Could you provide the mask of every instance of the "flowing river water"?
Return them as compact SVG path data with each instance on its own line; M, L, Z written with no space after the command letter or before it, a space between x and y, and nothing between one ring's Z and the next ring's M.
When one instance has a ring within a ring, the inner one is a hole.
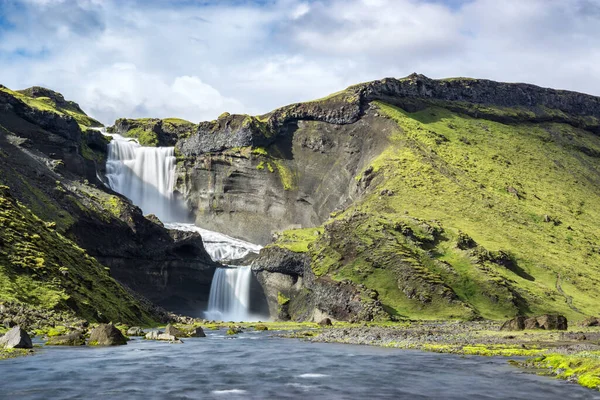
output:
M298 340L272 337L272 332L247 332L231 337L221 331L207 331L207 337L184 339L184 344L172 344L136 339L123 346L100 348L44 347L37 355L2 361L0 365L0 398L23 399L304 399L502 399L548 400L553 399L600 399L600 394L577 385L524 372L509 365L504 358L453 355L340 344L316 344Z

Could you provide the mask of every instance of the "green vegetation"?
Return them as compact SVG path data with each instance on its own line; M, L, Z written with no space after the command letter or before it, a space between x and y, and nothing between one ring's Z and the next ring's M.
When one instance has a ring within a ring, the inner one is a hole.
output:
M31 354L33 354L33 351L29 349L0 349L0 360L19 357L21 356L25 356Z
M63 310L73 309L80 317L93 321L99 320L100 315L113 320L134 323L152 324L152 319L148 313L142 309L138 302L118 284L98 262L77 245L57 232L53 226L42 221L29 210L12 198L7 186L0 186L0 224L3 228L0 232L0 300L22 303L46 309ZM61 334L57 326L55 334Z
M380 114L396 123L397 130L389 134L390 145L357 178L358 183L366 182L368 188L364 196L344 211L336 214L323 225L323 234L309 239L304 231L286 231L274 245L310 254L314 274L340 280L347 279L379 292L379 298L388 312L397 317L428 319L481 317L501 320L517 314L531 315L557 311L575 321L595 312L600 296L595 289L600 283L600 250L596 244L599 240L600 208L596 206L600 191L600 140L592 133L566 124L518 122L529 116L529 110L475 106L482 114L506 117L510 124L475 118L442 107L442 103L411 113L382 102L376 102ZM470 245L464 245L465 236L471 238Z
M126 136L129 137L136 138L140 144L140 145L145 146L149 146L154 147L158 146L158 138L157 133L153 131L151 127L140 127L142 126L130 129L126 132Z
M290 299L280 292L278 292L278 298L277 296L278 304L281 306L287 305L290 301Z
M265 168L271 173L277 171L284 190L293 190L297 188L296 176L292 170L286 164L286 160L283 159L278 149L274 147L267 149L260 147L252 147L251 154L259 158L260 161L256 168L258 170L264 170Z
M549 368L553 374L562 379L575 379L581 385L593 389L600 390L600 351L591 351L587 352L582 352L570 355L560 354L548 354L532 360L529 360L528 363L532 363L536 368Z
M302 253L307 252L310 244L314 242L323 231L322 226L317 228L311 228L287 230L282 232L279 237L276 245L298 253Z
M39 88L39 92L46 94L52 97L45 96L33 95L33 88L20 91L14 91L4 87L0 87L0 91L3 91L22 101L29 106L38 110L56 113L62 115L68 115L74 118L82 129L88 127L102 127L101 123L86 115L76 103L69 101L65 101L60 94L47 89Z

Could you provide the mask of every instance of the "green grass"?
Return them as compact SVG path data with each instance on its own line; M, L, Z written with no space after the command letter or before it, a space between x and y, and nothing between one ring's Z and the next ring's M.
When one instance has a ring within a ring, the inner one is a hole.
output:
M157 134L148 127L136 127L128 130L126 133L126 137L136 138L141 146L147 146L156 147L158 144L158 138Z
M566 124L517 122L509 124L474 118L437 106L413 113L376 101L379 112L397 124L397 130L389 135L390 146L371 162L373 184L362 198L324 224L325 234L306 244L302 233L286 232L275 244L286 248L308 252L312 259L312 267L317 275L350 280L378 291L386 309L393 314L413 318L470 318L476 316L500 320L518 314L562 313L574 321L596 312L600 296L595 288L600 284L600 251L598 247L600 218L600 164L594 154L600 154L600 141L596 135ZM487 115L508 116L517 120L530 114L523 110L479 106ZM468 234L478 245L472 250L458 249L459 231ZM511 262L507 265L498 260L498 254L509 254ZM393 191L394 196L380 196L383 189Z
M536 367L541 368L550 368L557 377L563 379L575 379L581 385L593 389L600 390L600 351L591 351L589 352L582 352L571 355L557 354L549 354L538 358L533 361Z
M294 252L301 253L307 252L309 245L317 239L319 235L323 233L323 227L316 228L296 229L283 231L280 236L277 242L277 246L285 248Z
M0 300L17 302L47 309L62 310L73 309L80 317L93 321L99 319L99 313L114 321L149 324L153 322L149 314L142 309L137 301L109 276L104 267L77 245L56 231L53 226L42 221L29 210L12 198L7 186L0 186L0 224L3 228L0 232Z
M38 110L56 113L62 115L69 115L75 119L82 129L88 127L100 127L103 125L96 120L88 116L77 106L74 103L68 102L62 106L57 104L54 100L48 97L32 97L18 91L14 91L4 87L3 86L0 90L9 94L22 101L29 106Z

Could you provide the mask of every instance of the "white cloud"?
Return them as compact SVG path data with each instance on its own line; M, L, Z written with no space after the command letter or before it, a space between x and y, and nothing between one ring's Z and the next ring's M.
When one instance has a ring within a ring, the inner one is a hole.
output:
M0 2L0 15L15 28L0 30L0 56L3 84L16 89L39 84L60 91L68 98L77 101L88 113L108 124L118 117L176 116L196 121L214 118L223 111L263 113L287 103L320 97L358 82L418 72L434 77L471 76L510 81L521 81L600 94L600 0L473 0L451 7L441 0L274 0L265 4L256 4L251 1L181 3L105 0L28 0L19 4L14 0Z

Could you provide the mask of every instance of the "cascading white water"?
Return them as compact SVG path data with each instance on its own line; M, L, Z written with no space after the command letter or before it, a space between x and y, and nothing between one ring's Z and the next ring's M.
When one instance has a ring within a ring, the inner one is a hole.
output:
M106 166L106 175L110 188L126 196L146 214L154 214L165 223L166 228L200 233L206 250L214 261L228 261L243 258L251 252L258 253L261 247L217 232L206 230L185 222L187 213L182 203L176 199L173 193L175 170L174 147L144 147L135 141L113 133L111 142L108 147L108 156ZM208 309L204 314L208 319L234 321L254 321L261 318L250 314L250 291L252 275L251 268L247 266L237 267L217 268L211 285Z
M140 207L145 214L154 214L162 221L175 222L185 220L186 216L182 205L173 194L175 162L174 147L143 147L134 140L123 137L114 133L108 148L108 156L106 166L106 175L110 188L126 196L135 204Z
M174 229L184 231L198 232L202 238L204 246L207 252L213 260L223 262L240 259L251 253L258 253L263 246L260 246L216 232L204 229L188 223L166 223L165 227L169 229Z
M258 319L252 316L249 311L250 305L250 287L252 275L251 268L248 266L233 268L218 268L215 273L210 291L208 311L205 313L205 317L212 320L231 321L251 321Z

